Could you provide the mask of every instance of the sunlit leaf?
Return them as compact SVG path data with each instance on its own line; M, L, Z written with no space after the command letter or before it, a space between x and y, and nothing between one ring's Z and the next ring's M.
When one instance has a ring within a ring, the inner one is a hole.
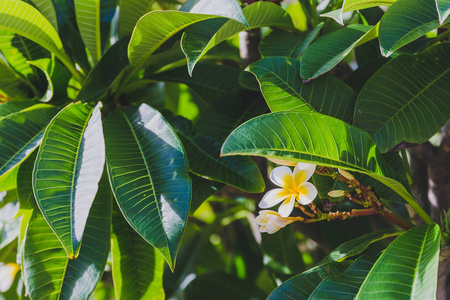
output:
M33 4L44 16L52 25L57 31L58 29L57 18L55 8L53 4L52 0L30 0Z
M438 8L439 20L441 24L445 21L450 14L450 1L448 0L436 0L437 8Z
M74 0L75 11L77 23L80 33L85 45L89 52L94 64L101 58L101 42L100 19L100 0Z
M46 76L48 85L47 90L40 100L43 102L47 102L54 98L55 98L55 101L67 101L67 85L71 77L71 76L63 66L56 60L47 58L36 60L28 63L39 68Z
M119 9L118 29L120 38L131 34L136 24L140 17L141 17L146 13L150 11L153 4L155 0L119 0Z

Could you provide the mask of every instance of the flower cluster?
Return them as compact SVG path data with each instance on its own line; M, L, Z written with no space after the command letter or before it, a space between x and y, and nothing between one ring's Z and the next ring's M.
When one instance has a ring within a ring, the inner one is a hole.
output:
M293 222L299 218L288 218L297 202L302 205L307 205L311 203L317 195L317 189L312 183L308 182L317 167L313 164L301 163L297 163L292 171L288 166L282 166L274 168L270 175L270 180L280 188L273 189L266 193L259 204L259 208L268 208L280 204L278 213L268 210L262 210L256 220L261 232L273 233L277 231L281 228Z

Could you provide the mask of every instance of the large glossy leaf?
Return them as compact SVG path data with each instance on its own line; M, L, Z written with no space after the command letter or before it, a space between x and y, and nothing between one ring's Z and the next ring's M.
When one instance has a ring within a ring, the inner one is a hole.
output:
M67 66L71 65L68 58L64 53L62 43L55 28L51 24L36 8L22 1L16 0L2 0L0 4L0 28L4 28L23 36L37 43L49 51L55 54Z
M91 209L79 255L76 259L69 259L63 247L39 211L35 210L26 233L23 257L23 267L26 286L32 300L33 299L88 299L94 290L103 273L109 253L112 196L105 173L99 185L99 191Z
M440 230L437 224L427 225L429 224L411 229L404 233L394 240L378 259L363 283L355 299L367 299L376 295L377 298L392 299L434 299L436 295L440 242L439 244ZM389 278L388 282L385 278Z
M382 54L387 57L403 46L413 41L432 30L437 28L440 26L438 13L436 8L436 4L435 0L399 0L393 4L387 12L386 12L381 20L379 28L379 39Z
M263 94L272 112L283 111L316 111L325 114L330 115L348 122L352 121L353 108L356 101L356 93L344 83L338 79L332 76L324 76L310 82L304 83L300 77L300 70L301 66L300 61L283 57L269 57L260 60L248 66L247 70L255 75L260 85Z
M55 101L63 102L67 101L67 85L71 77L71 76L63 66L57 61L54 59L45 58L34 61L31 61L28 63L37 67L44 73L47 80L47 89L46 93L39 99L43 102L47 102L54 98Z
M50 121L57 112L56 108L52 106L43 104L39 104L24 109L0 119L0 178L5 174L23 161L40 143L46 127ZM2 107L5 103L0 106L0 112Z
M285 282L272 292L267 299L268 300L289 299L304 300L308 299L311 294L322 281L329 276L340 274L346 270L349 266L351 262L346 262L340 263L333 262L321 265L297 275Z
M344 0L342 7L342 11L345 12L355 10L359 10L368 8L376 6L389 6L396 2L396 0Z
M100 102L94 109L79 102L67 106L51 121L47 128L38 153L33 173L33 188L37 203L44 217L61 242L66 251L69 258L76 258L78 255L89 212L98 189L98 183L102 175L105 159L105 149L101 123Z
M102 51L101 50L101 41L100 18L100 0L74 0L75 11L77 23L82 38L85 45L89 52L94 64L101 58Z
M304 51L316 37L320 31L324 23L320 23L309 33L305 36L299 36L289 32L280 30L275 30L273 31L261 41L259 48L261 54L266 57L269 56L283 56L292 58L299 59L301 55Z
M436 0L436 3L438 10L440 24L442 24L447 18L450 14L450 1L448 0Z
M131 34L136 24L140 17L142 17L146 13L150 11L153 4L155 0L119 0L119 10L118 29L119 37L121 38Z
M238 127L226 140L222 148L222 155L256 155L270 158L287 159L294 161L312 162L319 165L342 168L366 174L381 182L402 196L410 205L417 207L416 201L408 192L404 186L395 179L401 179L394 169L387 164L376 147L371 137L365 132L340 120L313 112L278 112L258 117L251 120ZM426 215L421 216L430 222Z
M205 20L221 17L237 16L241 10L239 6L234 5L235 0L219 1L200 0L202 1L194 0L185 3L184 11L157 11L151 12L140 18L133 32L128 49L128 55L130 63L133 67L131 74L145 66L147 60L153 54L155 50L176 33L185 28L195 23ZM163 23L165 26L158 26Z
M364 86L359 95L355 111L354 124L371 134L380 150L386 152L402 141L413 143L422 143L432 136L446 123L450 116L450 104L448 100L450 96L449 84L450 80L450 44L439 44L417 55L405 55L397 57L381 68Z
M175 263L175 259L181 240L189 210L191 190L191 184L188 172L188 162L181 143L173 130L158 112L146 104L136 107L132 107L123 113L118 111L110 114L105 121L105 134L108 172L115 197L122 212L129 223L145 240L155 246L163 255L172 269Z
M223 20L211 20L195 24L187 29L183 35L181 45L187 59L189 73L191 75L196 64L209 50L218 44L241 31L248 29L244 24L231 20L224 23ZM285 10L279 6L269 2L256 2L244 8L243 12L248 22L249 29L259 28L264 26L293 28L292 20Z
M113 229L111 250L112 254L112 273L117 299L134 299L155 300L164 299L164 291L162 281L164 266L164 258L154 247L146 242L125 220L119 211L113 211L113 218L112 229Z
M338 275L332 275L328 277L320 283L311 295L309 299L332 299L337 297L341 300L347 299L352 300L358 292L361 285L375 262L375 259L364 256L362 256L355 261L346 271Z
M301 68L300 73L302 78L306 80L313 79L335 67L362 39L367 39L366 35L370 35L373 39L377 36L377 32L371 32L372 26L357 24L353 24L319 38L310 46L306 49L301 58Z
M190 77L186 71L186 67L184 66L159 73L146 76L146 78L159 81L174 82L186 84L200 96L204 102L208 103L227 93L240 89L238 81L240 71L239 69L230 67L205 63L201 63L196 67L200 70L196 76Z
M201 14L217 14L217 12L221 12L217 15L220 15L229 19L234 20L242 24L247 27L249 25L243 12L238 1L236 0L187 0L183 5L180 10L184 12L196 13Z
M265 187L263 179L254 161L248 157L220 157L220 151L221 143L213 137L208 136L192 139L179 133L179 136L185 148L189 162L190 170L197 175L205 177L209 179L221 182L235 187L248 192L263 192Z
M380 240L390 237L396 236L400 234L400 232L393 230L382 230L378 231L364 235L355 239L348 241L342 244L325 257L322 261L323 263L333 261L341 262L347 258L358 254L365 250L369 245Z
M42 14L51 24L57 31L58 29L57 18L55 8L52 2L52 0L30 0L33 4Z
M126 54L127 50L128 38L123 38L110 47L104 55L87 76L80 91L77 96L77 100L85 102L91 102L102 98L120 77L124 70L128 65L129 62Z

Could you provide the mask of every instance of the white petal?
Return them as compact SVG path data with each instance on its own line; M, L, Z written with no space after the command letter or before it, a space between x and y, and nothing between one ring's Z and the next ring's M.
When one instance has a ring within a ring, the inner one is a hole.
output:
M316 169L316 165L312 164L302 163L298 163L294 169L293 175L294 181L294 186L298 186L300 184L309 180L314 173L315 169Z
M278 210L279 213L281 217L288 217L291 213L293 209L295 202L295 197L293 194L290 199L286 199L280 206Z
M256 217L255 220L256 224L261 225L263 225L267 223L267 219L260 215Z
M273 222L277 224L280 227L284 227L289 224L293 222L294 221L290 218L282 218L281 216L277 215L270 215L269 218L270 221L268 222Z
M262 224L259 228L259 231L262 232L266 232L267 224L263 225Z
M266 193L259 204L260 209L261 208L268 208L276 205L288 197L292 194L281 188L275 188L277 189L273 189Z
M303 205L306 205L312 202L316 197L318 192L317 191L316 187L312 184L308 182L305 182L300 185L297 190L298 190L299 194L299 203Z
M281 187L290 186L292 185L292 172L290 168L285 166L281 166L273 169L270 175L270 178L272 182Z
M267 233L272 234L276 232L282 228L278 226L278 225L273 222L269 222L266 228L265 229Z

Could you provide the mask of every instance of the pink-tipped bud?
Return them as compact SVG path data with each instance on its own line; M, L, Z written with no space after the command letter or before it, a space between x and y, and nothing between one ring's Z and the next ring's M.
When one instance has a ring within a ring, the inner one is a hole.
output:
M350 180L355 180L355 177L353 175L346 171L342 169L338 168L339 173L347 179Z
M279 165L290 166L296 166L297 162L289 161L290 160L279 159L269 158L267 159Z
M345 191L341 190L334 190L329 192L328 191L328 196L337 198L340 197L344 196L345 195Z

